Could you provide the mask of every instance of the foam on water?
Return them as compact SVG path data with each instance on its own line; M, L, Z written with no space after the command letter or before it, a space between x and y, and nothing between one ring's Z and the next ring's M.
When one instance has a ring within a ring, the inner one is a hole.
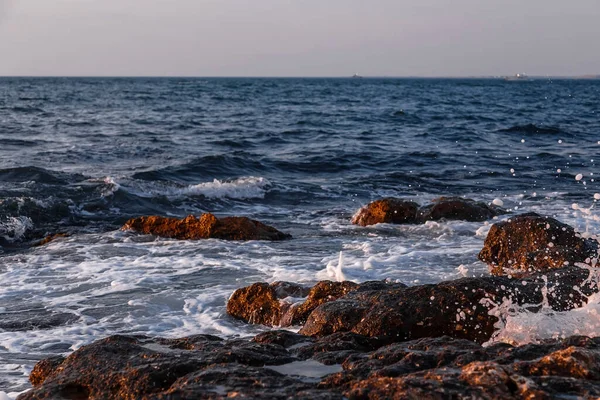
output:
M538 305L520 305L512 303L509 299L504 299L502 303L494 305L489 313L499 319L495 325L496 331L491 339L486 343L487 345L498 342L504 342L516 345L522 345L530 343L538 343L546 339L562 339L575 335L581 335L593 337L600 336L600 292L587 297L587 303L582 307L560 312L552 310L547 300L548 288L544 286L542 290L543 298L542 303ZM578 264L579 267L589 270L588 282L597 287L600 282L600 269L595 268L596 263L594 259L592 267L585 264ZM531 311L532 306L542 306L538 311Z
M267 189L272 185L266 178L250 176L236 179L231 181L224 181L216 179L211 182L202 183L195 185L191 185L187 188L180 191L181 194L190 195L202 195L211 198L251 199L254 198L264 198Z
M23 216L18 217L9 217L4 221L0 220L0 237L2 237L9 242L13 242L19 240L24 237L24 236L28 230L33 228L33 223L30 217Z
M180 198L192 196L202 196L212 199L260 199L264 198L267 192L273 185L268 179L261 177L248 176L232 179L227 179L223 180L215 179L210 182L206 182L185 186L174 182L166 181L145 181L128 178L121 178L118 183L111 178L107 178L106 183L110 185L106 192L109 195L122 188L138 196L145 198L164 196L171 198Z

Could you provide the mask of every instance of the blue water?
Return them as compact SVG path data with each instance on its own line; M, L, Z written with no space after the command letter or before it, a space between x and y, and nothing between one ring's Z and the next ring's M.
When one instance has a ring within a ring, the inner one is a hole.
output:
M488 79L208 79L0 78L0 390L16 392L27 389L26 376L36 360L51 354L64 353L112 333L139 333L167 336L191 334L249 335L263 328L247 326L224 315L225 304L233 289L257 281L290 280L309 283L322 279L392 279L414 284L488 273L476 257L490 225L483 223L443 222L417 226L354 227L348 222L358 207L383 196L405 197L424 203L443 195L460 195L488 202L499 198L511 212L534 211L552 215L583 230L598 230L597 218L573 209L573 202L590 208L600 188L595 178L600 157L600 80L538 80L519 82ZM221 215L247 215L292 234L295 240L279 243L179 242L135 235L117 230L131 216L155 214L181 217L208 211ZM32 240L57 232L71 235L41 248L28 248Z

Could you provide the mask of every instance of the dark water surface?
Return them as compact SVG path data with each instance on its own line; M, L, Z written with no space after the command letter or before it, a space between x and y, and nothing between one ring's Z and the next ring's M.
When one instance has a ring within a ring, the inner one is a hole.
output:
M0 78L0 390L16 392L27 389L26 376L36 360L50 354L67 353L93 340L118 332L168 336L192 334L248 335L260 330L229 319L224 313L226 300L234 289L254 281L290 280L310 283L322 279L395 279L408 283L431 282L487 272L476 257L490 225L482 223L443 222L417 226L380 226L362 229L349 224L350 217L361 206L381 196L405 197L424 203L441 195L461 195L484 201L501 200L511 211L536 211L555 216L583 230L597 231L600 225L593 209L600 155L600 80L535 80L524 82L469 79L200 79ZM150 214L180 216L208 211L221 215L248 215L292 234L296 239L282 243L178 242L135 235L117 230L128 217ZM71 234L39 249L25 246L26 242L57 231ZM571 207L574 202L591 209L586 213Z

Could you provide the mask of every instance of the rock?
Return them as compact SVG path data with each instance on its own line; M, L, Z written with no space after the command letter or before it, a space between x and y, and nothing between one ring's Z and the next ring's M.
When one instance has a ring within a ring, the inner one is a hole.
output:
M276 282L272 284L258 283L236 290L229 299L227 306L227 313L233 317L254 324L261 324L269 326L290 326L303 324L314 309L323 304L337 299L353 291L377 290L395 287L406 287L402 284L382 282L366 282L360 285L349 281L342 282L322 281L309 289L289 282ZM305 297L304 301L298 301L300 297Z
M532 312L539 310L545 301L555 311L563 311L581 307L592 293L598 292L597 276L590 276L591 272L585 269L572 267L555 271L551 274L539 274L519 280L502 277L465 278L433 285L424 285L405 288L379 288L375 290L354 291L336 300L323 304L312 311L299 333L306 335L320 337L339 332L351 332L370 337L375 337L390 343L425 337L451 336L481 343L489 340L494 332L498 318L490 311L504 302L510 302L515 305L538 305L527 307Z
M415 202L394 198L386 198L374 201L363 207L353 216L352 223L363 226L367 226L380 223L403 224L417 224L444 219L449 220L462 220L476 222L488 220L506 212L498 206L489 206L482 202L477 202L473 200L459 197L442 197L432 201L432 204L421 207Z
M29 377L30 381L34 387L42 384L46 379L65 359L64 357L60 356L56 356L54 357L42 360L36 364Z
M264 283L255 283L253 285L236 290L229 299L227 305L227 313L237 319L254 324L260 324L270 326L278 326L282 317L282 306L280 301L282 298L278 297L275 286Z
M183 219L169 218L157 216L140 217L131 219L125 223L122 230L132 230L140 233L184 240L193 240L213 238L227 240L283 240L291 238L291 236L263 223L244 217L232 217L218 218L208 212L197 218L191 215Z
M272 284L258 283L236 290L230 298L227 305L227 313L235 318L254 324L261 324L269 326L285 326L298 325L304 323L310 312L323 303L334 300L357 288L357 284L350 282L340 282L322 281L309 290L298 285L287 282L276 282ZM305 302L293 303L285 300L290 297L306 297Z
M591 257L597 257L598 241L583 238L570 226L562 223L553 218L542 216L535 213L528 213L519 215L493 225L490 230L484 244L484 247L479 254L479 259L488 264L493 275L503 275L524 276L536 271L547 271L582 262Z
M47 235L45 238L34 244L34 248L35 247L43 246L51 242L56 240L56 239L68 237L70 235L67 233L58 233L51 235Z
M402 224L405 223L416 223L418 204L414 202L395 198L384 198L370 203L366 206L359 209L352 219L352 223L357 225L366 226L382 223Z
M29 376L35 388L19 396L17 400L74 399L100 398L109 400L126 398L147 399L223 399L235 397L281 399L297 398L324 399L412 399L502 399L523 398L534 399L572 398L593 399L600 395L600 339L579 336L516 347L502 343L484 347L467 340L448 337L426 338L387 345L377 339L350 333L340 333L316 339L285 331L269 331L249 340L223 340L206 334L179 339L113 336L82 347L64 359L56 358L40 361ZM301 374L310 374L313 378L307 379Z
M417 220L423 223L427 221L435 221L443 219L450 220L461 220L475 222L479 222L488 220L498 215L504 211L496 207L491 207L482 202L477 202L471 199L456 197L441 197L441 198L433 200L433 204L422 207L418 210L417 216Z

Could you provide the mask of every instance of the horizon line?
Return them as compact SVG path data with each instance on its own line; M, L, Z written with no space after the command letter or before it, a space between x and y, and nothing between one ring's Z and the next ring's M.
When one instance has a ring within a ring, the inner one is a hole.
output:
M342 79L351 78L374 79L498 79L515 76L513 75L433 75L429 76L413 75L348 75L296 76L292 75L288 76L248 75L232 75L228 76L224 75L0 75L0 79L5 78L150 78L163 79L168 78L179 79L212 79L216 78L253 79ZM530 78L559 79L588 78L592 78L600 79L600 74L582 74L578 75L526 75Z

